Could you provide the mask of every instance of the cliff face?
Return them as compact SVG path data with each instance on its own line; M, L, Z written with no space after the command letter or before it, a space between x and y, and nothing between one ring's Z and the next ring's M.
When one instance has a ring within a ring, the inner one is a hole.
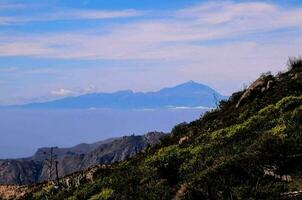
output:
M110 139L92 144L82 144L69 148L53 148L53 154L55 155L58 162L58 171L60 178L68 174L81 170L83 170L94 165L101 164L108 164L119 161L132 156L146 148L150 143L150 145L158 143L161 136L163 136L163 133L154 132L141 136L127 136L120 138ZM44 181L48 179L48 169L44 162L48 157L51 148L40 148L32 157L20 159L12 159L0 160L0 184L31 184Z
M3 184L16 184L29 183L33 183L37 181L35 180L38 180L43 168L42 163L38 161L29 160L25 159L18 159L14 160L1 160L0 163L0 183Z

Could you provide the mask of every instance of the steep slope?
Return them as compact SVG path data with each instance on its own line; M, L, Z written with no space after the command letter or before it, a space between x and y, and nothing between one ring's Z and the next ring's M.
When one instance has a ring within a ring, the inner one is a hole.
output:
M35 103L19 106L11 106L15 108L38 108L49 109L53 108L60 109L66 109L101 108L129 109L152 108L182 107L196 107L198 106L211 107L215 106L216 102L226 98L213 89L205 85L190 81L171 88L166 88L156 92L134 92L130 90L116 92L114 93L95 93L83 95L75 97L70 97L53 101L41 103Z
M115 138L91 144L82 144L69 148L60 148L56 147L52 149L58 163L58 172L60 177L64 176L71 173L88 168L94 165L101 164L108 164L119 161L132 156L146 148L149 145L155 144L159 142L159 138L163 136L163 133L155 132L151 132L141 136L127 136L120 138ZM48 169L44 161L49 158L51 148L40 148L32 157L20 159L12 159L0 160L0 184L30 184L44 181L48 179Z
M66 184L66 179L62 179L59 184L36 185L27 194L29 199L155 199L290 199L301 199L302 187L302 145L302 60L291 60L290 71L273 76L268 74L263 75L246 90L233 94L228 101L222 101L217 109L207 113L200 119L188 124L182 124L175 127L171 134L162 138L161 143L125 161L112 165L104 166L88 171L72 175L68 180L81 180L73 184Z

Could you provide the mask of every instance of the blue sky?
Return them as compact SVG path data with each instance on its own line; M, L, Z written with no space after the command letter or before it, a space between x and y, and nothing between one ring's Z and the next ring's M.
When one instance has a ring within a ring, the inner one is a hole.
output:
M34 0L0 0L0 104L10 104L40 101L93 92L109 92L118 90L129 89L137 91L149 91L191 80L207 84L223 94L227 95L242 88L243 84L248 84L262 72L271 71L275 72L286 69L285 65L288 57L301 55L302 37L302 2L297 0L281 1L211 1L189 0L48 0L41 1Z

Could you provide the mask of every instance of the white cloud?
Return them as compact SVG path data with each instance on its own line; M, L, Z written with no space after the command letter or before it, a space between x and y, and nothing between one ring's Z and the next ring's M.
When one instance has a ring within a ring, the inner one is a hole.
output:
M0 25L23 24L29 23L32 22L45 22L52 21L75 20L98 20L107 19L122 18L135 17L143 15L143 12L131 9L127 9L129 10L120 10L116 11L104 10L69 10L59 11L51 13L35 14L31 16L13 16L15 17L7 16L0 16Z
M62 97L69 96L73 95L73 92L72 91L67 89L62 88L60 89L51 91L51 93L50 91L51 95L58 97Z
M1 3L0 1L0 10L13 10L11 9L15 10L18 9L22 9L26 7L24 4L10 3Z
M237 3L227 2L211 3L206 3L190 8L185 9L178 12L177 14L181 16L186 17L196 18L200 20L200 22L207 24L217 25L222 23L233 22L236 20L245 20L248 18L258 18L267 16L275 14L278 12L278 8L272 4L260 2Z
M77 10L58 13L56 13L52 15L46 16L46 17L45 21L50 20L67 20L86 19L105 19L114 18L133 17L142 15L142 12L140 12L136 10L132 10L128 9L130 10L111 11L101 10Z
M35 43L37 44L34 43L35 40L30 41L26 41L26 38L20 38L18 42L8 42L3 44L2 45L0 41L0 55L5 56L27 56L32 55L30 56L38 55L36 56L42 55L46 55L55 52L54 50L46 46L50 44Z
M97 88L93 85L89 85L89 86L81 90L80 93L88 93L97 92Z
M6 25L10 24L15 21L15 19L11 17L6 17L0 16L0 25Z
M15 67L0 67L0 73L13 73L17 71L18 69Z

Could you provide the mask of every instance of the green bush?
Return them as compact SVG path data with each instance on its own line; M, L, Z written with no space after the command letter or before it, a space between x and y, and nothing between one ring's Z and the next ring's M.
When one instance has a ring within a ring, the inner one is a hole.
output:
M105 188L103 189L102 189L100 193L93 196L88 199L90 200L107 200L111 198L113 193L113 190L109 188Z

